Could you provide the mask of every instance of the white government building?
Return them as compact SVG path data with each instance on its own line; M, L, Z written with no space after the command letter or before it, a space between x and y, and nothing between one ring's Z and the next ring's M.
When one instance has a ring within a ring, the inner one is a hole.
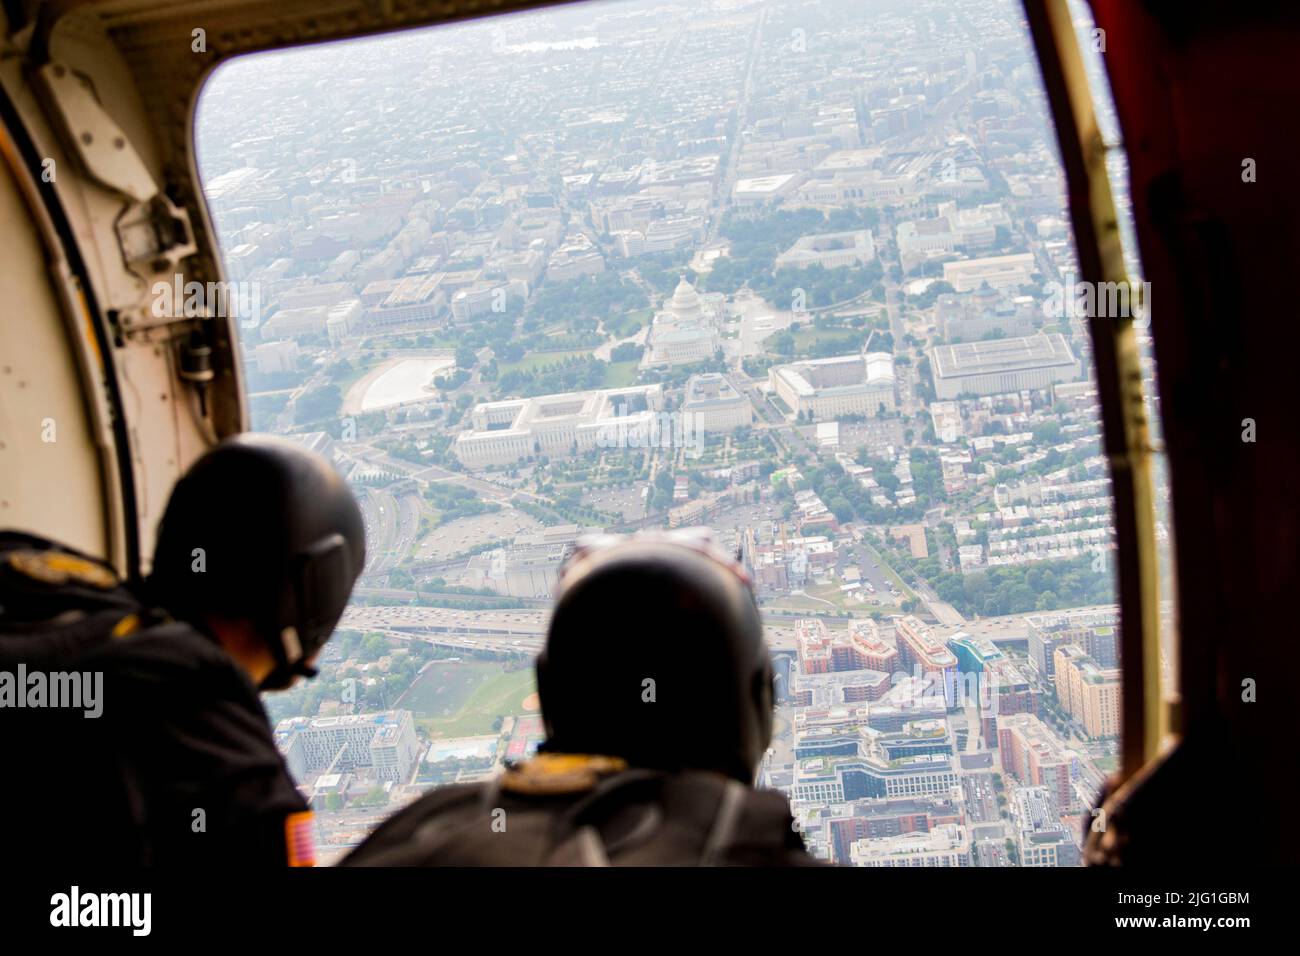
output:
M647 347L641 362L642 368L665 367L711 360L720 346L717 324L725 307L725 297L718 294L701 295L683 276L671 297L666 301L662 310L655 314L648 336Z
M1011 228L1011 220L1000 204L986 204L973 209L958 209L954 202L940 203L935 218L911 220L900 223L896 231L898 250L904 264L919 262L930 256L951 253L958 249L979 249L991 246L996 242L998 227Z
M582 534L593 533L591 528L570 524L545 528L535 533L516 536L513 542L495 550L474 555L469 560L464 581L468 586L489 589L499 594L521 597L549 598L554 595L560 567Z
M753 420L753 410L749 398L737 390L726 377L718 373L694 375L687 381L681 411L691 418L694 427L706 433L728 432L735 428L749 426Z
M807 268L816 264L827 269L859 266L874 260L876 255L873 233L869 230L852 231L811 235L799 238L791 247L776 257L775 268Z
M1034 335L937 346L931 350L931 367L937 399L950 400L964 394L983 396L1046 388L1058 383L1074 382L1080 378L1080 365L1064 337L1058 333L1039 333Z
M566 393L478 404L471 410L472 427L458 435L452 450L465 467L507 466L534 456L564 457L609 444L647 444L658 432L663 401L661 384Z
M948 262L944 264L943 280L951 284L956 293L969 292L980 288L986 283L994 289L1015 289L1031 283L1032 277L1037 267L1033 253L1023 253Z
M887 412L896 409L895 387L892 354L876 352L839 356L775 366L769 369L769 385L790 409L789 417L794 418L801 413L816 420L832 419L847 415L875 416L882 404Z

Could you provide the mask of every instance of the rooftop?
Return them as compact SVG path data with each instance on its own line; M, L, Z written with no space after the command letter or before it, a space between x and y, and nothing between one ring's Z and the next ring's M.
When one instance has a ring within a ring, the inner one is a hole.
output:
M1046 366L1076 365L1077 361L1064 337L1059 333L1039 333L1034 335L937 346L933 350L933 363L937 374L943 377L1009 372Z
M684 406L697 406L709 404L730 403L742 400L743 397L726 377L719 373L709 373L693 376L686 385Z

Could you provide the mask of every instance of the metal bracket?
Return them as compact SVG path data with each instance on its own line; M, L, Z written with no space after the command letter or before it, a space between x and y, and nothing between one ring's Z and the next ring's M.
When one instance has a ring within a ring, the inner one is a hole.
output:
M128 267L134 272L173 273L179 261L197 252L188 212L174 205L165 195L127 136L101 105L88 78L57 61L41 66L37 72L60 118L66 138L76 152L89 175L100 184L122 195L129 203L115 224L118 241Z
M154 273L174 273L179 261L197 252L188 211L174 205L163 193L158 193L149 202L132 204L116 221L116 232L125 261L133 267L145 265Z
M102 107L89 81L62 63L52 62L39 67L38 74L57 109L67 135L89 173L99 182L139 202L147 202L159 193L159 186L124 132Z

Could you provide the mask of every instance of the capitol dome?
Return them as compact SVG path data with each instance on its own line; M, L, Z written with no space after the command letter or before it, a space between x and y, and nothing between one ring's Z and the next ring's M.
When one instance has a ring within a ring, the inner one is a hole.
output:
M702 316L701 300L699 294L683 275L671 298L666 305L666 311L670 312L680 320L699 320Z

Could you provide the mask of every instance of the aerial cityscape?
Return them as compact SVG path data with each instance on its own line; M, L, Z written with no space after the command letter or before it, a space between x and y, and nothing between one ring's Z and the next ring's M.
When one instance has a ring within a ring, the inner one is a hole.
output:
M240 313L245 384L253 428L288 435L331 458L362 502L369 561L316 680L266 699L283 757L314 810L321 863L335 862L396 810L437 785L485 779L532 753L544 736L531 665L544 640L558 571L581 535L707 525L753 579L777 673L776 731L757 783L785 794L810 853L851 866L1076 866L1105 776L1117 767L1122 698L1110 485L1056 139L1019 4L1010 0L604 0L594 3L248 58L218 69L199 103L195 133L201 177ZM1159 537L1168 540L1166 486L1158 482ZM1145 390L1159 411L1150 361Z

